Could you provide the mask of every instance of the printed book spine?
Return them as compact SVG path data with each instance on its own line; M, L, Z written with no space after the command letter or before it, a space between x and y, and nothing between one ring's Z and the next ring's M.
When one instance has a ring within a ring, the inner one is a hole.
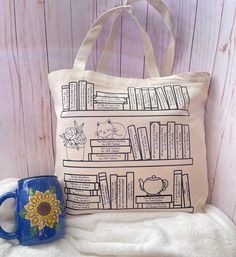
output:
M135 90L137 102L137 108L138 110L142 110L146 109L144 107L144 100L142 90L141 88L136 88Z
M128 94L126 93L119 93L105 92L97 91L96 94L96 96L105 97L109 97L114 98L112 97L123 98L128 98Z
M80 107L79 109L84 111L84 109L85 111L87 107L86 104L87 97L86 95L87 91L86 93L87 89L86 90L87 86L87 82L85 81L81 81L77 82L79 83L79 97L80 95L79 102L79 107Z
M124 104L116 103L94 103L94 110L98 110L103 111L101 110L108 111L113 111L124 110Z
M139 203L168 203L172 202L172 195L158 195L156 196L136 196L136 202Z
M130 140L128 139L91 139L90 143L92 147L100 146L103 147L113 147L126 146L130 146Z
M141 160L141 155L140 148L137 135L135 126L133 125L128 127L128 131L130 139L132 152L133 154L134 160Z
M190 158L190 132L189 125L183 125L183 158L186 159Z
M162 88L161 87L157 87L159 88L156 88L156 91L161 107L162 110L168 110L169 108L167 101L167 100L164 93Z
M95 175L87 175L73 174L69 174L65 173L64 176L65 181L73 182L88 183L96 183L97 181L97 176Z
M67 200L66 203L66 212L69 214L76 215L73 213L77 213L72 211L74 210L94 210L99 209L99 204L97 203L83 203L75 202Z
M70 90L69 85L64 85L66 86L62 86L62 103L63 111L69 111L70 109Z
M96 96L94 100L94 101L98 103L113 104L113 103L116 104L122 104L126 103L126 99L124 98L112 97L108 97Z
M189 109L190 99L190 98L187 87L182 87L182 90L185 102L185 109L188 110Z
M68 200L70 201L82 203L99 203L100 201L100 196L85 196L70 194L68 194L67 197Z
M168 159L173 159L171 160L175 159L175 122L168 122L167 125L167 130L168 140L167 144L168 154Z
M111 208L113 209L117 209L117 182L118 184L117 179L117 175L115 174L111 174L110 177L110 196Z
M170 203L140 203L139 205L138 203L138 208L141 209L169 209L170 207Z
M189 179L188 174L183 174L182 178L183 186L183 195L184 203L184 207L189 208L187 207L191 207L191 199L190 192Z
M180 109L185 109L185 103L183 94L182 89L183 88L179 85L175 85L173 86L174 90L177 104L179 110Z
M160 123L158 122L154 122L150 123L150 141L151 155L151 159L155 160L159 160L160 158Z
M168 156L167 149L167 125L163 124L161 124L160 127L160 159L165 159L166 161Z
M70 95L70 110L72 111L76 111L77 109L77 83L75 82L71 82L69 83Z
M173 193L174 207L177 208L181 208L182 206L182 190L183 192L182 187L182 170L178 170L174 171L174 186Z
M87 95L86 93L87 97L87 110L92 111L90 110L94 110L94 84L92 83L87 83Z
M144 105L145 110L151 110L151 102L150 98L149 89L147 88L142 88L143 95Z
M151 108L152 110L156 110L160 109L158 107L157 95L156 94L155 88L149 88L149 92L151 103Z
M97 183L86 183L70 182L65 182L67 188L73 189L84 190L98 190L99 188L99 184Z
M65 193L68 194L72 194L84 196L97 196L98 194L98 190L79 190L75 189L65 188Z
M143 128L138 128L138 134L140 146L142 159L144 160L148 160L151 159L150 150L148 139L147 131L146 127L141 127Z
M109 209L111 208L110 203L109 192L108 187L107 176L105 172L101 172L103 173L99 173L98 175L100 187L100 190L102 199L103 209Z
M175 100L174 93L172 89L172 86L165 86L164 88L166 95L167 100L170 108L172 110L177 109L177 105Z
M134 207L134 172L127 172L126 175L126 179L127 177L126 181L127 185L126 183L127 193L127 208L129 209L133 209Z
M137 103L135 91L135 88L128 88L128 92L130 104L130 110L137 110Z
M97 153L99 154L89 154L89 161L98 161L96 162L102 161L100 162L107 161L123 161L128 160L128 154L103 154Z
M118 182L117 187L118 185L117 192L118 196L117 197L117 204L118 209L126 209L127 207L127 201L126 184L126 176L118 176L117 179Z
M126 110L130 110L130 101L128 97L126 100L126 102L123 107L125 111Z
M175 127L175 145L176 159L182 159L183 157L183 137L182 128L182 124L176 124Z
M113 147L108 146L106 147L92 147L92 153L130 153L131 151L131 147L129 146L121 146L115 147L117 146Z

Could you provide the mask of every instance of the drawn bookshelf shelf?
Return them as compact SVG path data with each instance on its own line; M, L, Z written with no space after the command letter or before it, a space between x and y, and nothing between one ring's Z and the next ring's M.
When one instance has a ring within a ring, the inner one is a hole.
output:
M125 111L124 110L118 111L105 110L103 111L97 111L93 110L89 111L85 111L63 111L61 114L61 118L67 118L86 117L121 117L119 116L126 117L139 117L166 116L189 116L189 112L186 110L166 110L156 111L158 110L152 111L154 110L146 111L129 111L131 110Z
M102 168L117 167L121 168L130 167L147 167L176 166L180 166L191 165L193 164L193 160L191 157L190 159L168 160L153 160L131 161L127 161L107 162L109 161L103 162L105 161L98 162L92 161L94 162L88 161L83 161L67 160L63 160L63 165L64 167L77 168ZM110 166L109 163L113 163Z
M194 211L194 207L190 207L186 208L184 207L180 207L182 208L167 208L149 209L141 209L137 208L127 209L128 208L120 209L106 209L106 212L120 212L125 211L127 212L135 210L139 211L141 210L143 212L153 210L151 211L166 212L184 212L193 213ZM82 209L76 210L71 210L69 211L70 208L67 207L66 214L67 214L72 216L80 214L84 211L86 213L88 213L88 210L80 210ZM102 209L96 209L96 212L100 212L98 211L104 212L104 210Z

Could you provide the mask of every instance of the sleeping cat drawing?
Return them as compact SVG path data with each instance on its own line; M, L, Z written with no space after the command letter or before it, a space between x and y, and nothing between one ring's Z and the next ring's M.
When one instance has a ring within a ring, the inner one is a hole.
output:
M96 136L100 139L121 139L125 138L126 134L126 130L125 126L119 123L115 122L113 122L109 119L105 122L97 122L97 127Z

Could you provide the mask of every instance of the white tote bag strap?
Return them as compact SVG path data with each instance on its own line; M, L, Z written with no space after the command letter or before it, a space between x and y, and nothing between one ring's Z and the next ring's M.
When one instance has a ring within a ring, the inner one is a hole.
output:
M162 76L166 76L172 74L174 60L175 54L175 44L174 25L173 18L171 13L166 5L160 0L147 0L153 7L153 8L157 10L162 17L165 24L170 34L170 40L169 45L167 50L166 61L162 69L161 70L161 74ZM97 71L100 72L104 72L106 69L109 58L112 51L112 48L118 28L119 24L118 20L119 22L118 15L114 20L110 34L108 39L105 45L103 52L99 61ZM125 0L125 4L130 4L140 0Z
M86 36L76 56L74 64L73 69L77 71L84 71L86 66L87 60L95 44L96 40L100 34L105 24L109 17L115 14L119 15L122 10L126 10L134 20L138 27L141 33L142 38L144 45L144 50L147 63L148 70L150 77L159 77L160 75L156 64L154 52L152 44L149 36L140 24L136 18L132 14L132 6L128 5L123 5L125 6L120 6L109 10L101 15L94 23L91 27ZM114 36L115 38L115 33Z

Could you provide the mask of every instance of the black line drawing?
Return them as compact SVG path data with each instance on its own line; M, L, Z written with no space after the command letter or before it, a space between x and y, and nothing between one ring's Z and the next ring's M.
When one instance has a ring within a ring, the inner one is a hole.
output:
M67 85L63 85L61 89L62 99L62 111L61 118L72 117L94 117L105 116L100 112L104 111L109 112L109 117L117 117L121 116L116 112L123 112L122 116L126 115L131 117L134 116L190 116L188 111L190 103L190 99L187 87L180 85L172 85L156 86L152 85L148 87L139 88L131 87L127 88L127 92L109 92L95 91L95 84L83 80L78 82L72 81Z
M183 174L183 170L174 170L173 175L173 194L162 194L162 192L166 190L169 184L169 182L165 179L163 179L154 175L148 178L144 181L141 179L139 179L140 184L140 188L147 194L145 195L140 195L136 196L136 201L138 209L185 209L192 213L195 210L191 205L191 196L189 178L189 174Z
M63 134L59 136L63 139L64 146L66 147L67 159L70 160L78 160L83 161L84 159L85 145L87 141L86 135L85 134L83 130L84 123L83 122L80 126L74 119L74 126L72 127L67 128Z
M73 174L65 173L64 178L65 186L64 190L66 195L66 210L68 214L75 215L84 210L114 210L137 209L170 209L168 210L182 209L188 212L193 212L194 210L191 203L191 196L189 176L188 173L184 174L182 170L173 170L173 181L167 181L166 179L153 175L150 177L143 179L139 178L136 184L135 179L135 173L130 171L122 174L118 173L112 173L108 175L106 172L101 172L95 175L81 174ZM139 186L135 189L135 185L139 182ZM174 188L168 186L172 183ZM163 192L168 191L168 193Z
M152 176L145 179L144 181L141 179L138 180L140 185L140 189L145 192L146 192L147 195L159 195L161 192L166 190L169 184L167 180L163 179L159 178L161 177L155 177L157 176L153 175Z
M116 122L112 122L109 118L106 122L97 122L97 127L96 136L100 139L121 139L125 138L127 132L125 126L120 123Z
M105 163L112 162L112 166L119 167L144 167L169 166L190 165L194 164L191 155L190 126L186 124L179 124L173 121L162 123L158 121L151 121L147 127L136 127L134 124L127 127L128 134L123 124L117 123L112 123L109 118L106 122L100 123L102 122L97 123L97 138L90 138L90 147L88 150L87 159L81 158L82 159L68 158L67 160L63 160L63 167L91 167L92 163L94 168L107 167ZM122 137L127 134L126 138Z

